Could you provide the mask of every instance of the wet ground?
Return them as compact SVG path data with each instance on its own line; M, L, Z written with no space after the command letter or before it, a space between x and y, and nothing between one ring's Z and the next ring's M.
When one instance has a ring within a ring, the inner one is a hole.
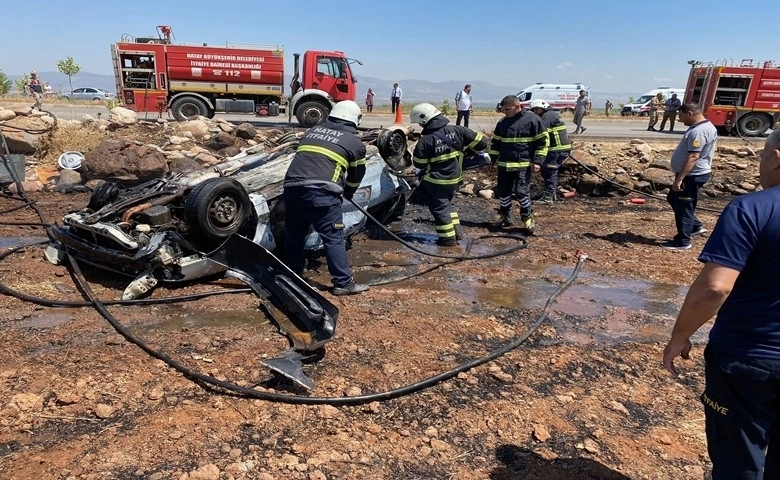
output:
M687 287L700 268L695 255L704 238L689 252L667 252L656 245L673 231L672 215L660 201L628 206L623 199L577 199L537 207L537 235L528 238L527 248L495 258L460 261L428 257L398 244L373 226L354 236L350 256L357 280L377 284L367 294L351 297L329 297L341 310L337 334L320 361L304 367L316 387L308 393L271 374L260 362L285 350L288 344L259 308L259 298L247 293L219 295L200 300L170 304L108 307L118 320L150 346L201 373L262 392L323 397L351 397L396 389L428 378L512 343L530 330L550 296L573 274L578 249L590 255L573 284L556 298L546 319L524 344L491 362L400 398L351 406L305 406L226 395L187 379L125 340L91 308L52 309L8 296L0 297L0 390L0 474L3 478L110 479L433 479L700 479L707 467L699 395L703 386L701 352L705 331L697 335L692 361L682 363L683 376L673 381L660 366L661 350ZM83 300L67 268L46 263L38 245L0 261L0 282L25 294L59 300ZM517 246L517 239L483 238L456 248L437 248L428 209L410 205L402 221L389 227L421 250L444 255L484 255ZM469 239L493 233L482 224L494 211L494 201L460 196L456 200ZM91 287L101 299L118 299L127 279L85 267ZM213 279L209 282L157 288L154 298L241 287L235 280ZM86 204L86 197L39 194L37 203L52 219ZM42 237L42 229L28 226L3 226L1 251ZM321 258L313 258L306 277L324 286L330 282ZM6 216L5 221L33 221L30 212L18 211ZM717 216L703 212L702 218L710 228ZM0 199L3 210L13 203Z

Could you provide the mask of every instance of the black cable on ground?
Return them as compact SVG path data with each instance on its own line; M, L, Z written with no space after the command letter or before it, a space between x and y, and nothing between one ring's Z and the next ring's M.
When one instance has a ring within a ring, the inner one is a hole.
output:
M519 241L520 244L510 248L486 254L474 256L454 255L445 255L429 252L419 248L404 240L391 231L353 200L348 200L363 214L399 243L416 252L424 255L436 258L463 260L472 260L492 258L514 252L527 247L528 243L526 236L522 236L507 234L493 234L480 236L473 239L468 244L467 249L469 249L474 240L484 238L507 238Z
M653 199L664 201L666 201L666 198L651 194L617 183L603 175L600 174L579 160L570 153L569 157L582 167L588 172L617 187L621 190L629 191ZM706 211L719 214L723 211L722 210L699 205L696 206L697 211Z

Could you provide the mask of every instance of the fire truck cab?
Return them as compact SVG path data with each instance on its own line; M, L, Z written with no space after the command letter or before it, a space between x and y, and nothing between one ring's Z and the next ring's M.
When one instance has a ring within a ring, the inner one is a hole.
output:
M693 60L688 62L691 66L684 102L698 104L708 119L716 126L730 132L735 131L742 136L757 136L763 134L780 120L780 67L772 61L754 63L752 59L745 59L736 65L729 61L721 61L707 64Z

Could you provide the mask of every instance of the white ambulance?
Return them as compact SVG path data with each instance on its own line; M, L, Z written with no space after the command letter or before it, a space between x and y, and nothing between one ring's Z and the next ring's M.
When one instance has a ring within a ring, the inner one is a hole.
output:
M621 111L621 116L644 116L649 115L650 105L651 100L659 93L662 93L664 101L670 98L673 93L676 93L681 102L685 95L685 88L657 87L659 88L648 91L635 100L634 102L624 105Z
M573 111L575 107L580 90L585 90L587 96L589 96L589 88L581 83L573 84L559 84L537 83L523 89L516 95L520 101L523 108L528 108L532 100L542 99L548 102L552 108L562 111ZM496 110L501 110L499 106Z

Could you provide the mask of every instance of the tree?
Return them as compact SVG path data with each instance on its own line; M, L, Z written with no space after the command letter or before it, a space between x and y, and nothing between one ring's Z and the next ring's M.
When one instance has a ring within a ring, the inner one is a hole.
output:
M24 75L15 81L15 85L17 89L17 91L23 94L27 92L26 91L25 87L29 81L29 77L27 73L24 74Z
M72 82L72 77L76 75L80 70L80 66L74 62L73 58L69 56L64 60L60 60L57 65L59 71L64 74L68 76L71 94L73 93Z
M0 69L0 96L3 96L9 93L11 89L12 83L5 73Z

